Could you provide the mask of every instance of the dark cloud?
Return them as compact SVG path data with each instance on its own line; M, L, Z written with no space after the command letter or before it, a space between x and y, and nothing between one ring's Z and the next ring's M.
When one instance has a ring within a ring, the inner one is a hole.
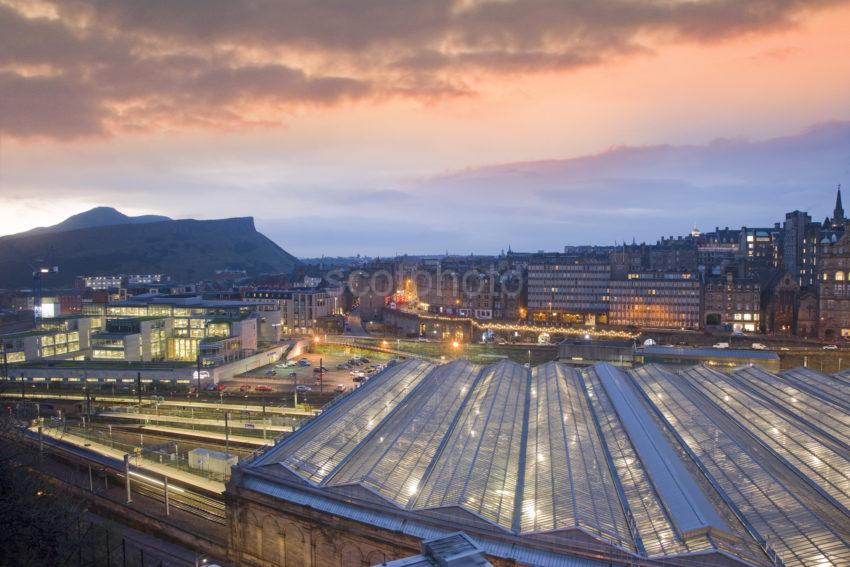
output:
M0 68L11 99L2 105L1 132L17 137L43 136L60 138L95 135L126 129L152 129L165 120L171 128L279 123L296 107L332 104L374 96L432 98L467 95L473 90L464 79L468 71L511 73L570 68L599 64L609 59L657 48L658 37L708 42L794 24L802 12L847 0L708 0L683 2L671 0L207 0L44 0L60 17L35 16L0 0ZM258 114L247 107L265 105Z

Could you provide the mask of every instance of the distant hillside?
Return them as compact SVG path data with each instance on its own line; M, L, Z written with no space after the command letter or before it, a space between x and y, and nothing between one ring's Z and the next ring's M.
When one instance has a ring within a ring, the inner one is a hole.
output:
M253 217L217 220L173 220L100 226L58 232L22 233L0 238L0 288L28 287L33 283L29 263L37 257L60 268L59 272L45 277L44 287L71 286L76 275L89 275L131 273L164 273L179 281L192 281L213 275L217 269L243 269L250 275L265 273L290 273L300 262L255 229Z
M169 221L169 217L156 215L128 216L111 207L97 207L84 212L74 215L55 225L47 227L39 227L21 234L35 234L52 233L94 227L127 224L137 224L154 222Z

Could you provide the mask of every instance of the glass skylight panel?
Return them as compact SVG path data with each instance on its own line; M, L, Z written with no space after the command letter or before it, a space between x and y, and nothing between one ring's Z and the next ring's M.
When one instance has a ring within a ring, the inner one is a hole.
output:
M413 360L391 367L372 379L349 399L345 400L331 412L318 417L319 422L308 425L309 429L299 433L298 443L288 444L283 448L285 456L281 462L311 482L320 484L356 447L412 390L434 365L422 361Z
M797 495L799 486L789 486L760 463L756 447L741 443L714 420L724 416L714 414L704 401L683 378L660 372L651 372L643 368L635 371L636 382L695 456L706 472L741 513L769 551L774 552L786 566L832 565L837 566L850 564L850 544L827 522L818 517Z
M598 432L582 387L574 371L553 363L535 368L530 396L528 441L526 455L526 472L521 521L522 531L543 531L580 526L619 546L635 549Z
M680 372L685 376L723 410L753 435L805 475L812 479L844 508L850 510L850 457L835 450L832 445L826 446L811 431L786 414L774 410L766 403L731 383L733 379L701 366Z
M672 554L712 548L704 538L701 545L692 543L690 547L683 542L670 522L667 513L653 488L650 478L621 424L606 392L599 381L594 368L590 368L582 373L589 393L594 394L589 398L599 420L600 426L615 467L637 530L647 555L651 556Z
M768 400L792 416L838 440L850 452L850 412L846 412L839 406L796 386L793 382L776 376L758 368L746 368L733 373L732 377L740 380ZM850 387L847 394L850 395Z
M462 409L458 420L423 487L415 503L415 508L433 508L449 506L461 506L480 516L509 530L512 526L521 455L520 456L527 384L527 370L518 364L505 362L490 366L479 380L473 393Z
M473 386L481 368L460 360L434 368L410 397L372 433L369 442L362 445L353 456L327 484L332 485L341 485L359 482L379 492L402 507L406 507L418 494L422 478L466 397Z
M781 372L778 376L788 383L805 390L811 394L838 406L842 407L845 411L850 412L850 382L846 382L838 377L825 375L807 368L798 368Z

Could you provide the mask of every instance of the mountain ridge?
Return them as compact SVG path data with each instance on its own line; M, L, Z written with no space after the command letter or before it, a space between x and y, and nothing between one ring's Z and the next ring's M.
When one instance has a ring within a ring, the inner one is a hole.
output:
M106 225L35 233L31 231L0 237L0 287L13 288L32 286L31 264L36 258L61 268L59 272L45 277L44 287L67 287L72 285L75 276L138 273L161 273L169 275L176 281L194 281L212 277L220 269L244 270L248 275L291 273L300 262L256 229L253 217L237 217L228 219L206 220L185 219Z
M80 229L127 224L141 224L153 222L160 222L174 220L166 216L158 215L151 215L129 216L112 207L99 206L71 216L54 225L43 227L37 227L16 235L54 233Z

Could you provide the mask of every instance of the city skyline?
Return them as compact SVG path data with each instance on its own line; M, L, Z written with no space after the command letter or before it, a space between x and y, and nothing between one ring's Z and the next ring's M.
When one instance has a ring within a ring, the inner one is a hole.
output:
M771 225L792 209L809 210L816 219L829 213L836 185L850 185L850 87L839 79L850 71L846 30L850 9L845 2L766 2L754 7L714 1L698 5L606 2L593 4L417 3L416 15L365 4L353 15L340 6L333 17L320 6L297 4L278 11L214 5L197 26L188 12L174 6L93 8L87 1L68 4L0 2L4 44L2 130L0 234L8 234L50 224L94 206L113 206L129 214L155 213L180 218L256 217L258 229L298 256L415 253L497 253L501 248L559 250L564 244L605 244L685 233L692 227ZM289 20L307 22L293 31Z

